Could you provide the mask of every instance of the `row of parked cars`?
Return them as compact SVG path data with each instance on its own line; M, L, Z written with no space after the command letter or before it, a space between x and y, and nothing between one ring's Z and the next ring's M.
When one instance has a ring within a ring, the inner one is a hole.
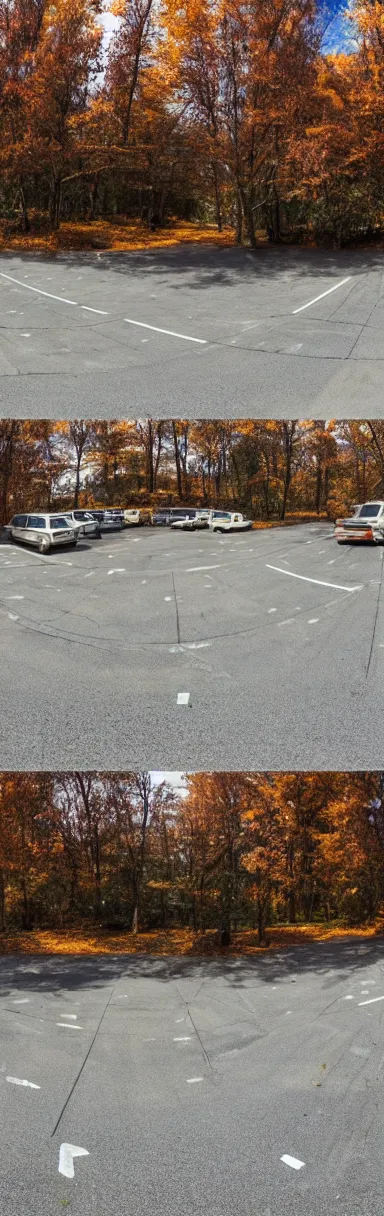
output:
M9 538L37 547L42 554L59 545L76 545L80 534L90 538L100 539L103 533L114 530L121 531L124 527L137 525L144 522L149 522L159 526L169 526L173 529L193 531L197 529L209 527L213 531L221 532L249 530L252 526L252 521L246 520L241 513L206 509L184 508L163 508L154 513L146 513L151 518L145 518L145 513L139 509L79 509L70 511L54 512L34 512L15 515L6 527Z

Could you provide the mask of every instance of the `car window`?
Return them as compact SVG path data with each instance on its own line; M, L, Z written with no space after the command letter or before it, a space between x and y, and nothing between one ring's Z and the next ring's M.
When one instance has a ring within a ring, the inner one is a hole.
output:
M40 516L34 515L29 515L27 522L27 526L33 528L45 529L47 525L45 518Z
M381 503L372 503L370 504L365 504L361 509L359 513L359 518L369 518L376 517L380 511Z
M26 526L27 516L28 515L19 515L17 516L16 516L12 519L11 524L15 527L22 528Z
M57 517L50 517L50 526L52 530L70 527L68 520L65 516Z
M212 517L215 518L227 519L230 520L231 518L231 513L222 511L213 511L212 513Z

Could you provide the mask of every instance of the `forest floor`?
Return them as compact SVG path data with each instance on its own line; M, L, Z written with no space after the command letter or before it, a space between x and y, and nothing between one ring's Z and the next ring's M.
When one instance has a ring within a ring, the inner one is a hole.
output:
M158 930L135 935L129 932L110 932L89 926L60 930L38 930L0 933L0 955L17 953L26 954L136 954L194 956L240 956L257 954L276 949L308 944L315 941L327 941L356 936L372 938L384 932L384 915L367 925L351 928L340 922L296 925L275 926L266 930L267 947L258 946L257 930L244 930L234 934L229 948L218 947L216 930L208 930L204 933L196 933L191 930Z
M115 221L100 220L71 223L62 222L58 232L50 232L39 216L35 223L32 215L30 233L25 235L13 221L0 220L0 251L39 252L47 253L100 250L122 252L168 247L182 243L211 244L218 246L235 245L235 231L228 225L220 234L215 224L201 224L194 222L171 221L165 228L152 232L143 221L117 217ZM266 243L265 234L261 233L257 235L259 243Z

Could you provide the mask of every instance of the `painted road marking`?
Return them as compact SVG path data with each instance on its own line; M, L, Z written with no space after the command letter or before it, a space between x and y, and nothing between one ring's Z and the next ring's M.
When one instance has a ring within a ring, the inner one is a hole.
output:
M193 1078L187 1079L187 1083L191 1084L198 1083L203 1081L203 1077L195 1077Z
M81 1026L75 1025L65 1022L59 1022L55 1024L58 1026L77 1031L77 1030L81 1030L83 1029Z
M66 1177L72 1179L74 1176L74 1158L82 1156L89 1155L89 1151L84 1148L63 1142L60 1147L59 1162L58 1171Z
M294 310L292 315L295 315L300 312L308 308L323 298L327 296L344 285L351 280L352 276L347 277L326 291L317 296L307 303Z
M207 344L207 340L201 339L165 329L130 319L124 318L125 322L134 326L143 327L152 331L159 332L167 335L201 344Z
M364 585L360 585L349 587L311 578L297 574L293 572L276 567L267 563L265 567L284 574L287 576L292 577L318 585L324 586L349 592L357 591L362 589Z
M188 573L192 572L196 572L214 569L221 568L221 564L217 564L215 565L205 566L201 566L193 568L187 568L185 572Z
M61 297L52 294L42 290L42 289L35 287L6 274L4 272L0 272L0 276L19 285L28 290L35 292L44 296L58 300L67 304L77 306L77 302Z
M177 704L180 705L189 705L190 701L190 693L188 692L182 692L178 694L177 699Z
M7 1082L21 1086L28 1087L35 1089L40 1089L40 1086L27 1080L9 1076L7 1076L6 1079Z
M280 1159L280 1160L296 1170L298 1170L304 1167L305 1163L293 1157L288 1154L284 1154Z
M125 569L126 568L114 568L108 571L108 575L111 575L115 573L126 572Z
M61 1015L59 1015L63 1018L65 1018L76 1021L77 1019L77 1015L73 1014L65 1013Z
M184 1042L191 1041L191 1036L182 1036L180 1037L176 1037L172 1040L175 1042Z
M13 1003L18 1004L30 1003L30 999L28 998L23 998L19 999L15 999L14 998Z
M105 315L103 316L109 315L109 313L103 310L101 310L95 309L89 306L81 305L81 309L100 315Z
M381 997L372 998L367 1001L361 1002L359 1002L359 1006L362 1006L377 1002L383 1000L384 1000L384 996L379 996Z

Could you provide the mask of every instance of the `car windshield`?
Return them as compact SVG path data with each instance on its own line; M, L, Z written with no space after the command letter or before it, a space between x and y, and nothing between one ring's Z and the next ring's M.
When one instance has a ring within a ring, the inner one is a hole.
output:
M379 513L381 509L382 503L370 503L363 506L359 512L359 518L365 518L376 517Z
M213 518L231 519L231 513L222 511L214 511L213 514Z
M55 516L50 518L50 526L52 530L58 529L65 528L69 527L68 519L64 516Z

